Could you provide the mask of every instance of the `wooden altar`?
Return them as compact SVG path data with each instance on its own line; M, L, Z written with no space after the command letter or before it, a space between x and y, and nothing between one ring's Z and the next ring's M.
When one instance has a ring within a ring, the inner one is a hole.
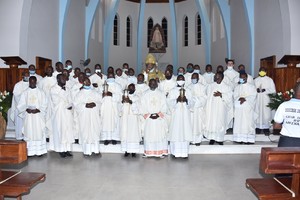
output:
M1 92L5 91L12 92L15 84L22 79L22 73L27 70L29 69L25 68L17 68L21 65L23 65L28 64L18 56L9 56L7 57L1 57L5 62L6 65L9 65L9 68L0 68L0 90ZM52 66L52 60L46 58L40 57L37 56L35 65L36 67L36 73L40 75L44 76L45 71L48 66Z
M300 63L300 55L286 55L281 58L278 62L277 64L275 55L269 57L263 58L260 61L260 65L261 67L265 67L267 70L267 75L273 79L276 87L276 91L279 92L284 92L293 88L296 82L297 78L299 78L300 76L300 67L296 67L298 66L296 65Z

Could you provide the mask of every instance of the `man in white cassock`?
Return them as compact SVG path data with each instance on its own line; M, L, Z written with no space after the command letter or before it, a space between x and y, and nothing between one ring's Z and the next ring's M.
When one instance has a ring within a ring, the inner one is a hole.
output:
M270 133L269 132L270 125L272 120L272 113L271 109L266 106L269 104L270 100L268 94L275 93L276 93L276 90L274 82L271 78L266 75L266 69L262 66L259 70L259 77L255 78L254 82L257 89L257 97L255 110L258 115L258 117L256 121L256 125L257 131L260 133L262 131L266 134Z
M246 70L244 65L242 64L241 63L238 67L238 73L246 73ZM247 74L247 83L252 84L254 85L254 81L253 77L249 74ZM239 76L237 77L235 83L236 81L236 85L240 84L239 83L240 78Z
M235 118L233 129L233 141L238 143L253 144L255 143L255 120L257 116L255 112L256 94L257 96L256 87L252 84L247 82L247 75L245 72L241 72L239 78L240 76L239 84L235 87L234 94L234 120Z
M16 136L15 136L17 140L22 140L23 138L22 130L23 126L23 119L19 116L19 112L17 108L17 106L19 103L21 95L29 86L29 73L30 72L26 71L22 73L22 75L23 79L15 84L13 91L13 97L11 107L11 112L10 117L13 122L15 126L15 130Z
M107 76L102 73L102 68L100 64L96 64L95 67L95 73L89 77L90 80L93 87L97 92L101 93L102 91L102 86L107 78Z
M169 94L167 99L169 108L171 113L171 121L169 129L170 152L173 157L178 158L176 157L186 158L188 157L189 149L189 145L192 140L192 131L191 114L190 109L192 108L193 104L192 96L191 92L188 88L184 88L185 82L183 74L182 75L177 76L177 86L171 90Z
M83 83L83 88L81 89L73 103L78 116L79 130L79 144L83 145L82 146L84 156L89 156L93 154L100 155L100 135L101 131L100 114L101 100L102 98L100 94L92 88L90 80L86 77Z
M192 63L189 63L186 68L186 73L184 74L186 85L187 86L191 84L191 77L193 73L194 69L194 67Z
M149 86L145 83L144 74L139 74L137 77L137 84L135 84L135 94L140 97L142 96L145 91L149 89Z
M104 141L104 145L108 145L111 141L113 145L116 145L118 140L119 142L120 140L119 125L120 119L121 101L122 95L122 91L121 86L117 83L115 82L115 78L114 74L110 72L107 76L107 85L104 84L103 87L104 87L102 95L101 116L102 127L101 130L101 140ZM106 89L104 88L107 87Z
M212 65L208 64L207 66L206 64L205 73L202 75L206 81L207 84L213 83L214 81L214 75L215 75L212 71Z
M223 145L224 137L229 126L233 118L233 96L231 88L226 84L222 81L224 77L223 73L217 72L215 76L215 82L207 86L207 100L206 107L205 113L206 111L206 117L204 135L206 138L210 140L210 145L213 145L216 140L219 145Z
M137 77L135 77L135 72L133 68L129 68L128 73L127 79L127 83L126 87L130 84L137 84Z
M168 109L167 107L167 103L165 94L157 88L157 83L156 79L150 79L149 84L150 89L145 92L141 99L141 114L145 117L144 132L144 157L157 157L164 158L165 155L168 155L168 150L167 131L168 127L165 118Z
M46 127L45 124L45 117L47 105L47 100L45 95L43 91L36 87L37 83L37 78L33 76L29 78L29 88L24 91L21 95L19 103L17 106L17 108L19 111L21 118L23 118L23 127L22 132L24 136L24 140L26 141L27 145L27 156L33 156L35 155L40 156L47 153L46 139L45 132Z
M239 74L234 68L234 60L230 59L228 59L227 61L226 59L227 68L224 72L224 76L225 76L231 81L228 84L231 88L233 92L235 85L236 87L237 82L236 81L238 80Z
M122 75L122 70L119 68L117 69L116 70L115 82L119 84L121 86L121 90L124 90L126 87L128 83L127 78L129 77L126 75L128 77L124 78Z
M60 75L63 71L63 67L64 69L63 65L64 64L60 62L56 62L55 67L56 70L53 72L53 76L56 78L59 73Z
M45 93L47 100L48 103L47 106L46 118L45 119L47 129L46 130L46 137L49 138L50 131L52 130L52 124L51 120L52 110L52 103L50 94L50 90L57 82L56 77L53 76L53 68L50 66L49 65L46 69L46 76L39 81L38 87Z
M29 68L29 73L30 77L33 76L35 76L37 79L37 83L39 83L39 82L42 78L43 77L37 74L36 73L36 69L35 65L31 64L30 66L29 64L28 70Z
M85 78L85 74L82 72L80 72L78 76L78 82L75 82L71 89L71 100L73 103L76 99L78 94L82 88L83 86L83 82ZM79 123L78 114L76 114L76 110L73 109L74 128L74 130L75 143L78 143L79 135Z
M75 82L71 80L70 79L70 74L68 70L66 69L64 69L62 73L66 78L66 82L65 87L69 90L71 90L73 86L76 82Z
M203 132L205 120L205 107L207 99L206 90L206 86L199 82L199 74L195 73L192 76L192 84L190 84L188 88L191 90L192 95L192 99L194 103L194 104L191 110L192 133L193 137L192 144L194 144L198 147L202 141L203 136Z
M73 155L69 152L72 151L72 145L74 142L74 126L72 110L72 104L70 92L65 86L66 82L66 78L63 74L57 75L57 84L51 88L50 93L52 104L52 133L49 138L50 140L49 145L49 149L59 153L62 158L69 156Z
M192 79L192 75L195 73L197 73L199 78L198 77L198 82L201 83L201 84L206 86L207 84L206 79L200 74L201 70L200 71L200 66L196 64L195 66L194 64L194 70L190 78L191 79ZM189 85L186 86L188 86L192 84L191 80Z
M165 96L167 97L170 91L177 85L176 80L172 79L172 74L170 70L166 69L165 72L165 80L162 80L159 84L159 89L164 92Z
M122 98L122 114L120 122L121 147L122 151L126 153L123 155L127 158L131 152L132 157L136 157L136 153L139 153L141 137L139 118L139 98L140 97L135 94L135 85L131 83L128 87L128 90L125 90L123 95Z

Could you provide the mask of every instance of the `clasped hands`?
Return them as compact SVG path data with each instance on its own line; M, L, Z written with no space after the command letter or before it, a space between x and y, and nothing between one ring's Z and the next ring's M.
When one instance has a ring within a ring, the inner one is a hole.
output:
M27 113L31 114L35 114L40 112L40 110L38 109L31 109L27 108L26 111Z
M218 91L216 93L215 91L213 95L215 96L213 97L221 97L222 99L222 93Z
M88 108L92 108L96 107L96 104L93 102L89 103L86 103L86 106L84 107Z
M164 114L160 112L159 113L149 114L149 113L144 115L144 117L143 115L144 119L147 119L149 117L152 119L156 119L160 117L163 118L164 118Z
M241 102L239 103L242 104L247 100L243 97L241 97L237 100Z
M265 89L261 89L257 88L257 93L262 93L266 91Z

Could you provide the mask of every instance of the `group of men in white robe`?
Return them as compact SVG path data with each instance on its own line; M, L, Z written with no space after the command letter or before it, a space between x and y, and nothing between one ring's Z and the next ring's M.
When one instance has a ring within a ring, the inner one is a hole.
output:
M255 142L255 128L267 129L271 116L268 106L268 94L275 92L274 82L267 76L264 68L260 68L259 77L254 79L244 71L246 67L239 65L239 73L233 69L234 61L228 60L225 72L222 66L218 66L216 74L212 73L212 65L206 65L206 71L202 76L199 65L188 64L186 73L183 67L178 68L178 76L174 75L172 66L165 69L164 80L150 79L149 85L145 83L144 74L134 75L134 70L125 63L122 69L118 68L115 73L112 67L108 68L107 75L104 75L100 64L95 65L93 75L89 69L82 72L78 67L73 71L72 63L69 59L64 65L60 62L56 62L56 69L54 73L52 67L48 67L44 78L36 78L36 87L30 86L29 76L37 76L31 67L28 72L23 74L23 80L16 84L14 91L13 110L11 118L16 122L16 139L23 139L28 142L28 155L41 155L46 153L45 149L37 151L32 148L37 140L41 142L36 144L45 147L45 137L50 138L49 149L60 153L61 158L71 156L72 145L75 141L81 144L84 155L100 155L100 141L104 141L104 145L121 143L121 148L126 157L131 153L134 158L140 151L140 143L144 138L144 157L163 157L169 153L176 157L188 158L190 143L199 146L203 138L210 140L209 144L217 143L223 145L225 135L228 128L233 128L233 142L251 144ZM33 118L28 116L40 117L39 123L32 123ZM34 104L31 99L40 99ZM43 130L29 132L30 129ZM39 90L35 95L34 90Z

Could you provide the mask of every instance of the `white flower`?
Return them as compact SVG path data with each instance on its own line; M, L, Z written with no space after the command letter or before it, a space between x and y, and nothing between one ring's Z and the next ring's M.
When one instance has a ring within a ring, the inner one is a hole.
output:
M3 110L3 107L1 105L0 110Z
M294 93L294 90L292 89L291 88L290 92Z
M7 96L11 93L7 92Z
M280 93L279 91L278 95L282 95L281 91Z
M3 101L0 97L0 103Z

